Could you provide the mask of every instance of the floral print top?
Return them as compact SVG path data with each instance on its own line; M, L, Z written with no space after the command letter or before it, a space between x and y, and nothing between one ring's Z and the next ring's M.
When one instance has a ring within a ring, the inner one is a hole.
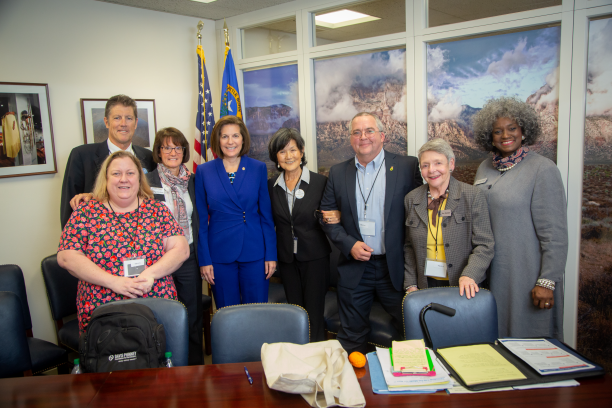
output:
M184 234L182 229L163 203L146 199L140 203L138 209L127 213L114 213L96 200L92 199L73 212L61 235L58 251L69 250L80 251L99 267L115 276L123 276L123 259L137 256L145 256L147 266L151 266L163 256L163 239L171 236ZM107 288L79 280L77 296L77 306L80 335L84 332L89 322L93 310L100 305L117 300L128 299L126 296L120 295ZM176 299L176 291L171 274L155 281L152 291L142 297L157 297Z

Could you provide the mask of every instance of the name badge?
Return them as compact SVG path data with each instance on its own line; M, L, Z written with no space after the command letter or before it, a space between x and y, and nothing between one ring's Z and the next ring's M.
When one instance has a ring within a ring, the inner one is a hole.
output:
M450 217L451 215L451 210L441 210L439 213L440 216L443 217Z
M362 236L375 236L376 227L376 223L372 220L360 219L359 221L359 225L360 231Z
M445 262L442 262L427 258L425 266L425 276L430 277L447 278L447 266Z
M487 180L487 178L483 178L483 179L476 180L474 183L475 186L478 185L485 183Z
M151 187L153 194L164 195L164 189L159 187Z
M305 194L303 190L302 189L298 189L295 194L296 199L301 199L303 198Z
M146 257L141 257L125 258L123 262L123 271L125 277L134 277L139 276L139 274L145 270L146 264Z

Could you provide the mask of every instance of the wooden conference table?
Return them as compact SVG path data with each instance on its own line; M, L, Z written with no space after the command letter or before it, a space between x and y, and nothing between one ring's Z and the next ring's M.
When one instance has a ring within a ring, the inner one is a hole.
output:
M66 375L0 379L0 407L132 407L292 407L307 408L307 404L300 395L288 394L269 389L266 383L261 362L241 364L230 364L167 368L77 375ZM445 407L510 407L515 408L542 407L612 407L612 377L609 373L602 377L580 380L581 385L576 387L455 395L439 392L435 394L389 395L377 395L372 392L368 370L359 381L366 400L366 407L424 406L428 408ZM248 383L244 370L246 364L253 379L253 386Z

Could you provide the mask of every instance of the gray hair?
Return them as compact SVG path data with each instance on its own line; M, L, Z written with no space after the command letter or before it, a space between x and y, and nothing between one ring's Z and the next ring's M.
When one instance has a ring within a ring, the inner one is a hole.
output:
M520 128L525 140L523 140L523 145L531 145L535 143L540 136L542 131L539 116L532 106L514 97L501 97L496 99L492 99L486 102L482 109L473 117L473 124L474 140L480 147L486 151L498 151L492 144L492 140L493 124L500 118L507 118L515 121Z
M420 162L423 153L427 151L433 151L437 153L442 154L447 157L450 164L451 159L455 159L454 153L450 145L446 140L439 138L434 138L422 145L418 152L418 158Z
M354 120L358 117L365 116L369 116L375 119L377 127L380 132L384 132L384 127L381 120L375 115L368 112L360 112L355 115L351 120L349 124L349 134L352 134L352 124Z

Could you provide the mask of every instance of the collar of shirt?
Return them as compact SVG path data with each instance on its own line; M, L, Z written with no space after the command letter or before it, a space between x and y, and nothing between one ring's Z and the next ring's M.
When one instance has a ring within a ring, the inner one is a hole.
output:
M110 154L112 154L118 151L123 150L119 147L113 144L110 140L111 139L107 139L107 143ZM135 156L135 153L132 148L132 144L131 142L127 149L124 150L126 151L127 151L131 153Z
M371 162L366 165L368 165L372 164L374 167L375 172L380 166L384 158L384 149L382 149L379 153ZM366 167L361 164L358 159L356 155L355 158L355 164L357 169L360 170L364 171Z
M307 167L304 165L302 168L302 172L299 184L303 181L309 184L310 180L310 173ZM281 172L274 185L274 186L279 185L287 192L292 193L292 191L287 191L287 187L284 178L284 172Z

